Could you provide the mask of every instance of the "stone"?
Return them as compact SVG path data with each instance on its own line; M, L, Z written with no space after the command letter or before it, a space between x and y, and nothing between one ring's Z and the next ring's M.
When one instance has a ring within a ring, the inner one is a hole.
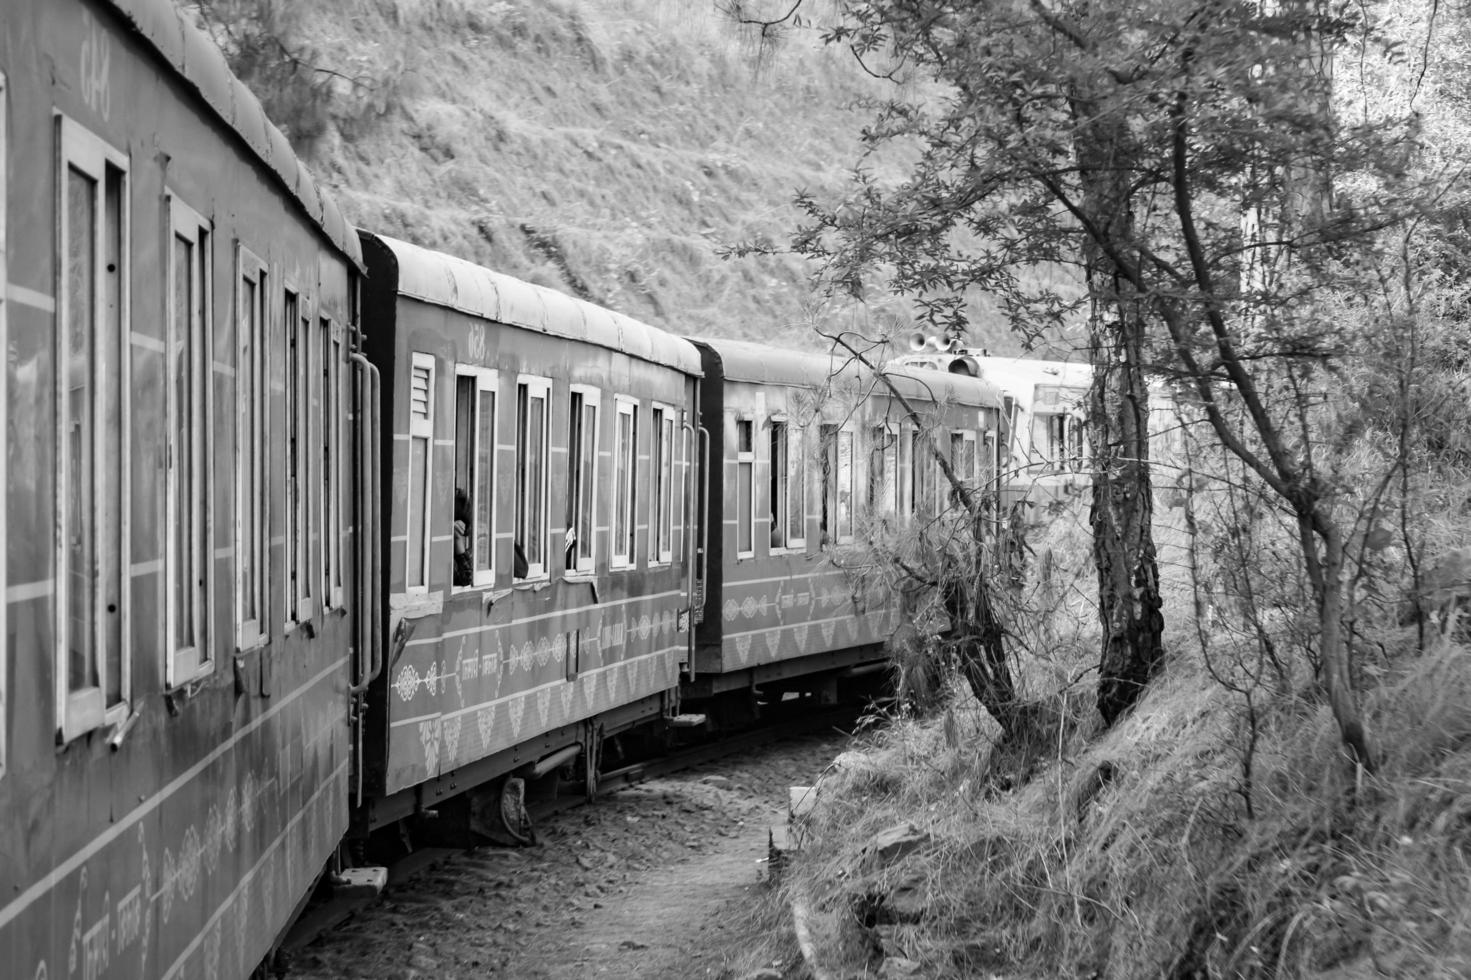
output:
M888 957L883 960L878 973L879 980L892 980L896 978L911 977L917 974L922 966L919 962L902 957Z
M930 835L919 831L913 824L905 823L890 828L875 835L863 849L865 860L871 865L885 865L890 864L918 849L931 840Z
M806 786L790 786L789 791L789 821L795 824L807 818L813 810L817 801L817 792L814 787Z
M741 980L782 980L782 973L778 970L768 968L764 968L745 974L738 979Z

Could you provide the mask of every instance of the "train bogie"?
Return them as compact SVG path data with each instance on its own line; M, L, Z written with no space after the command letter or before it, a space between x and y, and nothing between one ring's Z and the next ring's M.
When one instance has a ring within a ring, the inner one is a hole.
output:
M358 271L356 241L211 46L163 0L68 2L16 0L0 19L0 81L6 285L0 316L9 358L3 375L6 446L4 655L0 659L0 925L0 975L116 977L248 972L261 960L346 827L348 651L353 648L350 460L343 423Z

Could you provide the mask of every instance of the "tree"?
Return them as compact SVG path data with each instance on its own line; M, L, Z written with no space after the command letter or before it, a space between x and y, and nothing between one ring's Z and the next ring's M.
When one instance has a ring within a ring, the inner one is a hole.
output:
M794 235L793 247L818 260L829 288L861 297L871 277L915 300L919 314L953 333L964 327L964 291L980 289L999 299L1020 331L1035 337L1079 310L1064 291L1037 285L1024 271L1048 264L1078 268L1085 283L1091 359L1097 367L1089 419L1098 460L1092 511L1103 629L1099 706L1109 721L1128 707L1161 661L1158 583L1150 534L1146 371L1176 379L1198 404L1205 426L1293 514L1303 566L1317 600L1317 671L1345 744L1359 764L1371 765L1344 629L1345 531L1334 511L1336 489L1322 464L1321 404L1347 340L1320 317L1322 303L1360 271L1385 230L1434 206L1435 182L1410 178L1417 146L1414 114L1367 113L1351 124L1334 113L1331 61L1338 50L1369 51L1388 45L1368 6L1319 2L1011 0L983 3L924 0L857 0L824 35L849 48L865 71L907 83L877 110L862 138L871 150L892 142L918 148L906 179L889 187L859 168L849 197L835 206L803 194L808 223Z

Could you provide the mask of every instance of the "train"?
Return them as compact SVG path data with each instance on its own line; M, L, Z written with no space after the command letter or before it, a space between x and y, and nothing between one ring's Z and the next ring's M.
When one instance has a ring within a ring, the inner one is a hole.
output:
M997 515L1010 436L1004 392L991 380L912 368L880 371L841 358L675 334L452 256L351 225L208 39L167 0L14 0L0 17L0 332L8 356L0 387L6 493L0 659L0 976L26 980L250 976L262 972L313 895L382 887L364 842L454 819L475 831L512 833L507 804L529 778L579 764L591 792L609 745L740 726L781 700L829 701L881 671L901 603L866 571L871 544L943 518L963 493ZM939 456L959 483L939 479Z

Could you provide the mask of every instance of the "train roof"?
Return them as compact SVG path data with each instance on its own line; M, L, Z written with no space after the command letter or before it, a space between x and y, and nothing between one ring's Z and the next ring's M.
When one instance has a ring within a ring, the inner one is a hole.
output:
M286 136L269 121L257 97L231 72L219 47L175 8L174 0L99 0L115 9L175 72L249 148L263 168L271 173L335 247L361 268L362 260L358 239L331 196L316 183L294 152Z
M397 293L491 321L615 350L648 362L669 366L693 377L702 375L699 353L690 343L681 338L617 312L485 268L467 260L382 235L362 231L383 245L397 261Z
M709 371L731 381L813 388L824 386L834 375L858 384L872 379L872 372L859 366L852 358L835 353L822 354L778 348L747 341L710 338L691 338L692 342L710 354L713 359ZM918 396L930 401L985 407L998 405L1001 399L1000 387L988 380L892 364L886 367L886 373L902 394Z

